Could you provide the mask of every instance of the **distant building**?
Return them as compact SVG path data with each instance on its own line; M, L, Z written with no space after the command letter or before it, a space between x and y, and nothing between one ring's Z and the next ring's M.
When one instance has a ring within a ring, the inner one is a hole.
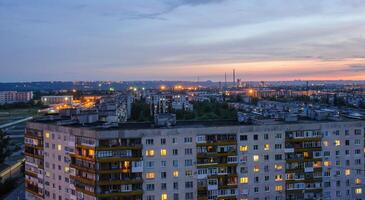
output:
M33 92L30 91L26 92L8 91L1 91L0 94L0 104L7 104L23 102L28 102L32 100L33 98Z
M46 105L59 104L64 104L71 105L73 101L73 96L42 96L41 99L42 103Z

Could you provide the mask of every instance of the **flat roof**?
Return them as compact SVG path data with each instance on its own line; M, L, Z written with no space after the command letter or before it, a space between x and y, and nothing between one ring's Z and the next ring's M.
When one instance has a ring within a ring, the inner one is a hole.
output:
M293 122L280 121L272 119L256 120L252 123L248 124L244 123L240 123L235 120L217 120L195 121L176 121L176 125L168 127L161 127L155 126L153 122L133 122L119 123L118 126L103 126L106 124L103 122L98 122L86 124L81 124L76 122L72 123L72 121L68 118L64 118L56 117L52 119L51 117L41 117L31 120L30 122L49 124L56 125L73 128L84 128L92 130L100 131L107 130L127 130L150 129L158 129L181 128L194 128L213 127L236 126L254 126L277 125L283 125L306 124L328 123L353 122L365 122L364 120L348 118L343 117L339 120L319 120L321 121L306 119L301 119L297 121Z

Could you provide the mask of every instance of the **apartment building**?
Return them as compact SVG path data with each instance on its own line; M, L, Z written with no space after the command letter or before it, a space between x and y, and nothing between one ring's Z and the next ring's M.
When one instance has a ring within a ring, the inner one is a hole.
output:
M30 91L26 92L8 91L0 91L0 105L5 104L17 103L24 102L28 102L32 100L33 98L33 92Z
M38 119L28 123L25 136L26 146L26 199L32 199L85 200L108 199L139 200L204 200L226 199L247 200L285 200L318 199L365 200L365 174L364 133L365 121L347 119L335 122L301 121L294 123L277 122L258 125L246 125L212 122L182 122L170 127L154 127L150 124L130 123L121 124L117 127L103 127L98 124L81 124L67 123L60 119Z
M63 95L65 96L42 96L41 98L41 102L45 105L61 104L72 105L73 101L73 96L67 95Z

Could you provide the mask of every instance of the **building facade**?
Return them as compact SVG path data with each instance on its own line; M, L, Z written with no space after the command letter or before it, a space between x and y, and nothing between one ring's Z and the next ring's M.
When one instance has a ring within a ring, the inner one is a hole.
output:
M364 170L365 159L364 155L365 121L317 122L306 122L292 124L234 125L219 126L209 125L179 125L167 128L157 128L122 125L118 128L82 127L78 125L59 125L53 121L35 121L28 123L25 136L26 148L26 199L49 199L68 200L83 199L87 200L106 199L141 200L190 200L196 199L281 200L322 199L365 200L364 182L365 178Z
M33 98L33 92L30 91L26 92L8 91L0 91L0 105L3 104L7 104L24 102L28 102L32 100Z

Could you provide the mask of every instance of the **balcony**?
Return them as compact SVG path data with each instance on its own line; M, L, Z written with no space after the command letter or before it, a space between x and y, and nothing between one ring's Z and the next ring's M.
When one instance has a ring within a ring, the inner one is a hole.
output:
M143 181L142 177L132 177L130 178L124 178L121 180L99 180L97 184L101 186L104 185L118 185L135 184L142 184L143 182Z
M126 192L118 191L104 191L100 194L97 194L96 197L99 198L105 198L122 197L132 197L137 196L139 197L143 195L143 190L135 190L133 191Z
M96 181L91 179L85 178L80 176L76 176L70 175L70 177L71 179L79 182L83 184L94 186L96 185Z

